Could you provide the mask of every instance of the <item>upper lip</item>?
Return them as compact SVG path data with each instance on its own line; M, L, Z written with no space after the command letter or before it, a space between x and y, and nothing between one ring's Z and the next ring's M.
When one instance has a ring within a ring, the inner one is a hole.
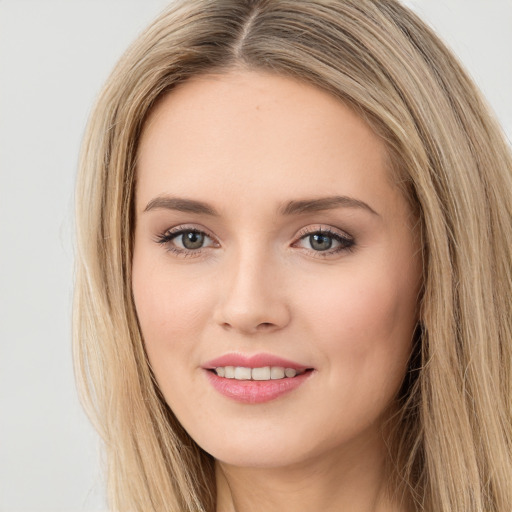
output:
M297 370L305 370L313 367L270 354L262 353L251 355L246 355L238 353L229 353L211 360L201 366L205 369L213 369L219 367L233 366L237 367L254 368L267 367L265 366L291 368Z

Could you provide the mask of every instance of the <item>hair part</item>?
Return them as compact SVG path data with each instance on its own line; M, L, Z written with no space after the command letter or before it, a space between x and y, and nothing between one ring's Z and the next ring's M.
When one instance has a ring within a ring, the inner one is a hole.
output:
M214 461L184 431L158 390L145 353L131 291L131 266L135 217L133 208L136 179L137 147L147 116L162 96L192 77L242 68L288 76L322 88L355 110L386 143L394 178L414 209L422 238L424 265L420 326L410 374L400 397L390 449L396 493L411 496L418 511L508 512L512 498L512 321L509 304L512 293L512 160L509 147L483 99L455 58L424 23L396 0L190 0L173 3L129 48L107 81L91 117L83 143L77 187L77 247L74 334L75 367L83 401L106 447L109 500L113 511L215 511Z

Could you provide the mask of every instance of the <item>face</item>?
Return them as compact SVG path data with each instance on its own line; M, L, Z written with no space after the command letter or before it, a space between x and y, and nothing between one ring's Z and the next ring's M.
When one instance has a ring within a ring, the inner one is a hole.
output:
M419 249L407 203L393 183L383 143L351 109L321 90L286 78L253 72L233 72L228 74L201 76L181 85L161 100L147 121L140 144L137 171L135 244L133 262L133 294L148 357L162 393L182 425L202 448L224 463L249 467L276 467L302 462L358 444L377 433L405 375L415 323L421 271Z

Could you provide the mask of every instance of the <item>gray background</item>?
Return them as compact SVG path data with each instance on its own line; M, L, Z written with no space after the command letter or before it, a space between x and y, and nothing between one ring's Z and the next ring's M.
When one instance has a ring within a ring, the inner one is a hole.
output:
M0 0L0 512L98 512L106 510L97 437L80 408L75 392L70 348L73 240L73 190L79 145L90 108L98 91L116 60L129 43L166 4L165 0ZM407 2L423 16L456 51L486 95L510 138L512 134L512 59L512 0L412 0Z

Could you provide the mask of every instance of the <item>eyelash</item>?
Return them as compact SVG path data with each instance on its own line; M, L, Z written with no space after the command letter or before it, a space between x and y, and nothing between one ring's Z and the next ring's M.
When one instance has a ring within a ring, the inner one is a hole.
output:
M308 249L308 251L314 252L316 257L323 257L325 258L345 251L352 252L355 247L355 243L354 239L346 235L343 235L327 227L314 228L316 229L305 228L298 233L298 241L294 243L294 245L303 240L314 235L319 235L328 237L333 239L340 244L339 246L333 249L329 249L324 251L316 251L312 249Z
M157 243L165 246L166 250L181 257L196 257L201 255L205 247L200 248L195 250L179 248L172 244L173 240L186 233L191 233L203 235L214 241L214 237L204 230L198 230L200 229L184 226L177 226L177 227L167 231L162 234L157 236Z
M331 238L340 245L333 249L329 249L322 251L316 251L313 249L305 249L315 254L315 257L325 258L345 251L350 252L354 251L355 243L354 239L336 232L329 228L322 227L313 229L305 228L299 232L297 241L293 244L294 246L308 237L315 235L321 235ZM213 241L212 247L216 245L215 238L206 231L195 228L184 226L177 226L177 227L167 231L162 234L157 236L156 242L166 247L166 250L181 257L196 257L200 256L206 247L201 247L197 249L181 249L171 243L180 236L189 233L203 235Z

